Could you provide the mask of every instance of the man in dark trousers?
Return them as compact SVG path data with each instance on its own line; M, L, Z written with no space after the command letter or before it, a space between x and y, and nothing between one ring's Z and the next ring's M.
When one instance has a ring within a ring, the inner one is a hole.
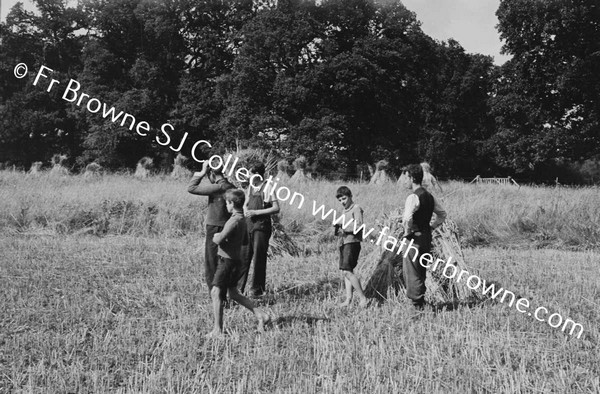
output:
M425 290L426 268L419 261L420 255L431 252L432 231L443 223L446 217L446 213L437 200L425 189L421 185L423 178L423 170L419 164L413 164L406 167L406 187L414 191L407 197L403 216L404 236L410 243L411 239L413 244L408 246L408 252L404 254L403 267L403 273L407 289L407 295L417 309L422 309L425 302ZM430 224L434 212L436 216L435 221Z
M195 172L189 184L188 189L189 193L208 197L207 213L205 219L206 232L205 249L205 279L210 293L214 276L218 262L218 245L212 241L214 234L221 232L230 215L226 207L224 195L227 190L236 188L223 175L221 168L215 169L209 168L209 161L204 161L201 172ZM206 183L200 184L207 173L210 183Z

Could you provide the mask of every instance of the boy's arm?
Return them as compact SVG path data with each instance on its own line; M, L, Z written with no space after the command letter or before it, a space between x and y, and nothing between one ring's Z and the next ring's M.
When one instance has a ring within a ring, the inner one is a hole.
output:
M403 221L402 219L404 230L404 237L405 237L411 234L411 229L413 226L413 214L416 212L420 205L419 200L416 194L410 194L406 200L405 207L403 215Z
M188 187L188 192L192 194L199 195L208 196L218 192L221 190L221 186L218 184L200 184L203 177L200 172L196 172L192 178Z
M280 212L280 208L279 204L277 200L273 200L272 203L272 207L258 210L251 210L249 211L251 216L260 215L270 215L275 214Z
M208 161L205 161L203 164L202 170L194 173L192 178L188 186L188 192L192 194L201 195L210 195L215 193L220 190L220 185L216 184L201 185L200 183L208 171Z
M264 195L263 198L266 203L271 202L273 207L255 210L247 210L246 213L249 217L260 215L269 215L276 214L280 212L280 207L277 199L273 197L272 192L266 193L266 199Z
M436 217L432 224L431 225L432 230L436 229L438 227L443 223L447 216L447 214L437 199L434 198L434 208L433 212L435 213Z
M243 209L244 216L248 216L248 209L247 209L249 202L250 196L250 192L252 185L249 185L247 189L245 191L245 200L243 205Z
M236 225L235 222L228 220L225 224L223 229L221 232L214 234L213 238L213 242L218 245L220 245L234 230Z

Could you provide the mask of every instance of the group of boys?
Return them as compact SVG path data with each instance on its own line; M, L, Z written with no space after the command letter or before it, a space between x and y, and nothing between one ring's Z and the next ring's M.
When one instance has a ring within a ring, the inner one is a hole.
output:
M205 222L206 230L205 253L205 280L210 290L214 319L214 329L206 336L213 337L220 336L223 330L223 310L227 295L233 300L250 310L257 317L260 331L271 317L262 310L256 307L252 301L240 293L244 291L251 262L254 261L254 274L250 293L255 296L261 295L264 291L266 279L266 264L268 244L271 233L271 224L270 215L279 212L279 206L261 184L248 186L247 192L237 188L225 178L220 168L210 169L206 160L201 171L194 174L188 187L188 192L209 197ZM258 163L250 168L250 173L264 175L264 164ZM202 179L208 175L210 184L201 183Z
M280 211L276 200L270 197L271 193L259 185L249 185L246 192L235 188L218 169L209 172L210 185L200 185L201 180L209 171L206 161L201 172L195 173L188 188L189 193L208 196L209 200L206 218L205 276L211 295L214 317L214 327L208 336L219 336L223 329L223 306L227 295L254 313L261 329L271 319L266 312L256 307L251 300L242 295L250 263L254 254L254 280L251 292L254 296L264 291L266 270L266 255L271 229L269 216ZM413 192L407 197L403 216L404 238L411 240L413 247L404 255L403 272L408 297L415 308L422 309L425 302L425 288L426 268L417 262L420 255L431 252L432 231L444 222L446 215L438 200L422 186L423 172L421 165L415 164L403 168L407 187ZM351 229L335 225L335 233L338 237L339 269L344 273L345 299L339 306L344 307L350 306L355 291L361 307L367 307L369 302L354 271L357 265L362 241L360 235L354 233L353 228L360 228L363 223L363 209L353 201L351 189L343 185L336 191L336 197L343 207L344 223L352 219L356 225ZM264 174L264 164L251 167L251 172ZM436 219L430 223L435 212Z

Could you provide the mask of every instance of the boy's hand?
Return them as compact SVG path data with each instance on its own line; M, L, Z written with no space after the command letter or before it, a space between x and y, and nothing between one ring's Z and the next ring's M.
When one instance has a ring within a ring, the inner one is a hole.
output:
M213 239L212 239L214 243L216 243L215 238L218 238L219 237L221 233L219 232L220 233L216 233L213 235Z
M193 175L195 176L199 176L203 177L207 174L208 170L209 164L208 160L207 160L203 162L201 171L195 171Z
M257 216L257 214L255 210L246 210L244 214L246 218L247 217L249 217L250 218L254 216Z

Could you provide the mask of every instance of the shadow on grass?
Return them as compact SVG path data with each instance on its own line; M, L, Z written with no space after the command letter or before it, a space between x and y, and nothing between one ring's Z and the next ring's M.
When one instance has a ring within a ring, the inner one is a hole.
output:
M478 306L483 306L483 304L489 304L489 300L485 298L471 298L464 300L456 300L448 302L442 302L433 304L429 304L429 306L433 312L452 311L464 307L470 308Z
M339 292L343 284L341 278L323 278L314 282L288 286L280 288L275 292L264 297L267 298L284 298L285 300L312 299L324 299L330 294Z
M322 321L323 322L330 322L330 318L320 316L300 315L290 315L288 316L283 316L279 317L272 322L273 325L279 327L287 327L291 326L295 323L303 323L308 325L312 327L318 322Z

